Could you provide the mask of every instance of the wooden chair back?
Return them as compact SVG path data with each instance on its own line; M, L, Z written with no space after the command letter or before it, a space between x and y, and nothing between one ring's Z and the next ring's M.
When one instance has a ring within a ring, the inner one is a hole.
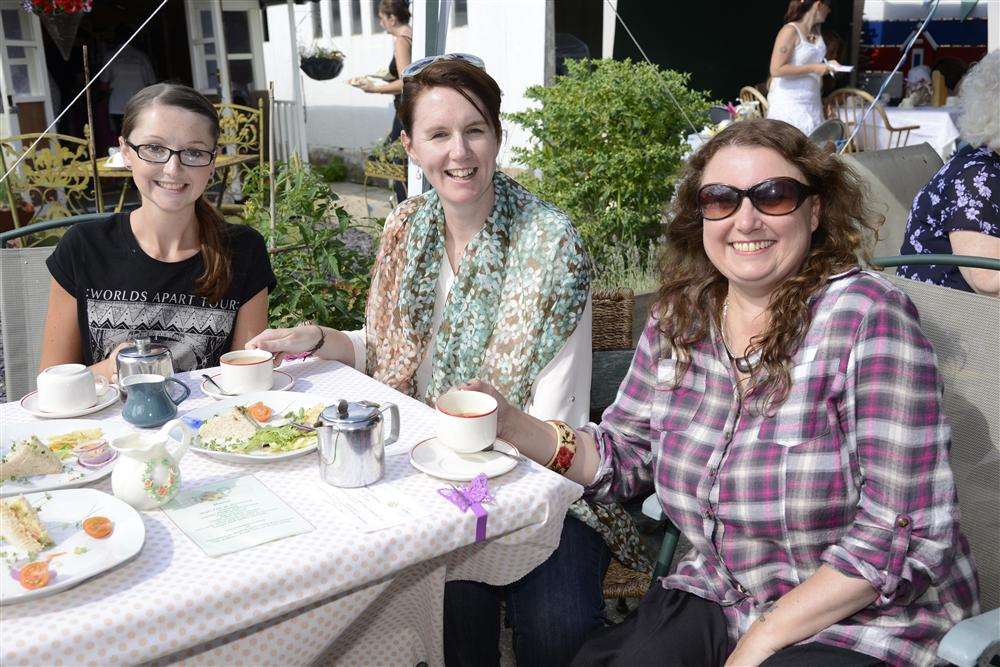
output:
M854 133L854 137L847 146L845 152L850 153L867 150L884 150L904 147L908 144L910 132L915 129L919 129L919 125L896 127L892 125L883 105L877 103L866 118L865 111L876 99L866 91L853 88L842 88L833 92L823 101L824 117L839 119L846 124L849 138Z
M762 118L767 116L768 107L767 98L756 88L752 86L744 86L740 91L738 96L740 101L746 103L751 103L756 102L758 111L756 117Z

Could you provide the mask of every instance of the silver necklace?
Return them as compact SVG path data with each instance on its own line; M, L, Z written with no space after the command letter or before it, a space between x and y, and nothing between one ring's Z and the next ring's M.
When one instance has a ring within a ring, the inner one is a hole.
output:
M729 303L727 296L722 307L721 328L722 341L728 357L740 373L752 374L753 366L748 356L743 356L737 357L731 352L729 344L727 340L726 330L728 326L728 309Z

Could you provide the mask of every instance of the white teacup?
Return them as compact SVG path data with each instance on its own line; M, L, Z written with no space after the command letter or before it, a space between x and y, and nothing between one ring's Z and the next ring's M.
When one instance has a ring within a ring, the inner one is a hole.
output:
M103 376L95 377L89 368L82 364L62 364L50 367L41 372L37 377L38 406L41 411L56 413L85 409L97 404L99 396L107 390L108 380Z
M240 350L227 353L220 357L221 367L221 385L227 393L239 394L257 391L266 391L271 389L273 381L273 354L267 351L259 350Z
M439 397L435 404L437 415L437 440L458 453L472 453L480 451L492 445L496 439L497 429L498 403L492 396L482 392L463 390L449 392Z

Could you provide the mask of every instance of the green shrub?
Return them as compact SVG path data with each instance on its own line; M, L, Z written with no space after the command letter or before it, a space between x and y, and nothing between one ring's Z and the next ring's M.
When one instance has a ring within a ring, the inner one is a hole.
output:
M518 160L541 175L528 174L523 183L543 198L564 209L574 221L595 261L600 264L608 241L634 239L640 248L659 235L662 214L673 193L674 182L685 151L684 137L693 131L666 91L672 93L692 123L699 127L711 102L706 93L687 88L690 75L662 69L654 65L611 60L567 61L568 75L559 78L549 87L533 86L525 94L540 105L521 112L509 114L509 118L526 128L536 140L531 147L513 150Z
M328 183L336 183L345 181L347 178L348 170L343 158L338 155L333 155L327 163L317 165L313 165L313 169L317 172L324 181Z
M355 228L348 213L337 204L338 197L316 171L311 170L294 157L291 162L278 164L275 177L276 224L272 233L268 207L267 170L261 166L250 170L244 184L244 220L259 230L268 241L272 264L278 283L270 298L269 321L271 327L289 327L308 319L339 329L358 329L363 323L373 255L370 247L356 247L348 242L352 235L365 235Z
M607 244L603 249L602 260L595 268L593 290L614 290L628 288L639 294L655 291L659 287L660 271L658 264L660 249L656 242L650 241L644 248L631 241L621 241Z

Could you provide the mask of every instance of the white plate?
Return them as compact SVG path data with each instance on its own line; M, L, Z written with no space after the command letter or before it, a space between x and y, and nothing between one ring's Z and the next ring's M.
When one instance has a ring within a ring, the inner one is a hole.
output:
M104 392L98 395L98 401L96 405L86 408L55 413L43 411L39 408L37 390L23 397L20 402L21 407L28 413L40 418L57 419L63 419L87 415L104 409L115 403L119 397L119 390L113 386L108 386Z
M193 410L183 415L183 419L204 421L215 415L225 412L237 405L247 406L260 401L274 410L276 419L289 410L296 410L300 408L308 408L320 403L327 406L328 400L314 394L280 391L268 391L251 393L236 397L225 398L212 405ZM196 437L191 446L191 450L208 457L231 462L267 462L284 460L304 455L318 449L316 444L297 450L272 454L250 454L216 451L199 447L200 443Z
M294 384L294 378L284 371L276 370L273 371L271 391L285 391L291 388ZM232 394L228 395L219 393L206 379L203 379L201 385L202 392L217 400L223 400L229 398L241 396L240 394ZM221 377L222 373L210 374L210 378L224 388Z
M0 497L80 486L102 479L111 473L115 458L98 468L89 468L79 465L76 458L72 456L62 460L64 472L44 475L39 475L13 480L0 480ZM5 456L14 442L27 439L34 434L47 444L49 438L78 430L100 428L104 438L108 440L128 433L131 429L127 424L89 420L72 419L36 422L5 424L0 441L0 455Z
M17 570L28 561L13 553L8 545L3 545L8 557L0 561L0 605L16 603L53 594L79 584L89 578L113 568L129 560L141 550L145 537L144 523L138 512L122 501L109 494L92 489L68 489L42 493L35 493L25 497L39 510L39 517L56 544L38 554L35 560L41 560L49 553L64 553L50 561L50 573L55 572L46 587L32 590L24 588L12 575L12 570ZM79 524L89 516L104 516L113 522L113 533L106 538L96 539L88 536Z
M518 459L496 451L459 454L439 442L435 436L416 444L410 452L410 462L417 469L431 476L452 481L469 481L481 473L485 473L490 478L505 474L518 465ZM493 446L509 452L519 458L520 454L514 446L499 438Z

